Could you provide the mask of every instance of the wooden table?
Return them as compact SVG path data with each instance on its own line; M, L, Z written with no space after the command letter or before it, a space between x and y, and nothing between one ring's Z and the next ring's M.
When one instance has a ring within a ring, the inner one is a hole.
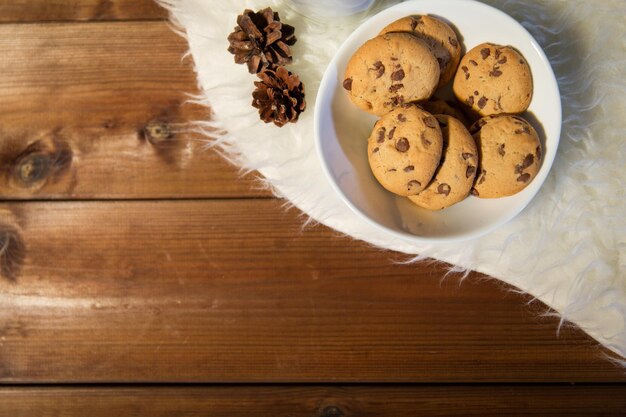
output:
M443 278L447 266L433 263L402 265L403 255L380 251L320 226L302 228L303 216L260 188L254 174L242 176L190 132L184 122L210 116L207 110L185 103L187 93L197 92L189 57L181 60L186 43L169 29L164 12L147 0L0 0L0 273L0 416L92 416L131 415L289 416L544 415L556 411L570 415L616 415L626 411L626 374L607 359L608 352L579 330L566 325L557 335L558 318L550 317L546 306L496 281L473 273L461 283L458 277Z

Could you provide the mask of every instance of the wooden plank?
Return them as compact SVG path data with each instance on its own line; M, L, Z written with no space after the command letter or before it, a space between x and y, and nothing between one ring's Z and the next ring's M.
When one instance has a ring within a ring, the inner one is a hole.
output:
M473 274L460 286L456 278L441 281L442 267L429 264L399 265L400 256L340 237L321 225L302 232L300 215L294 210L285 213L276 199L253 200L14 203L0 205L6 266L0 285L0 380L6 382L318 382L607 381L626 381L623 371L605 359L605 352L579 330L565 329L557 336L557 319L536 319L545 306L525 306L527 298L501 290L504 285Z
M37 22L60 21L95 21L163 19L167 15L166 11L158 6L154 0L0 0L0 22Z
M535 416L557 415L578 416L622 416L626 410L626 385L581 386L450 386L224 386L119 388L115 387L82 387L0 388L0 414L15 417L27 417L40 415L41 410L46 410L46 414L61 417L92 417L120 415L197 416L228 417L237 416L274 417L310 417L441 416Z
M172 32L165 22L119 22L113 23L31 24L0 25L0 48L3 52L0 68L0 199L154 198L268 196L268 192L259 190L252 176L243 178L213 150L205 150L206 143L190 132L188 121L209 118L207 109L184 103L197 87L190 60L180 61L186 49L185 41Z

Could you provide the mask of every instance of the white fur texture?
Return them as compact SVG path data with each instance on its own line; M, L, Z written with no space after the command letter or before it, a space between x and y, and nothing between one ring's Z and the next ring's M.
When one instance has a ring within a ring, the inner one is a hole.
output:
M496 277L541 300L559 313L563 321L573 322L609 349L626 358L626 104L626 61L623 19L626 14L626 4L621 0L586 1L542 0L523 2L508 0L491 0L487 2L511 15L528 29L543 47L553 66L561 88L564 120L560 147L550 175L539 194L519 216L498 230L472 242L455 245L419 245L390 237L374 229L355 216L333 192L321 170L313 145L313 111L317 89L325 68L340 44L360 22L312 22L304 20L280 0L160 0L170 11L175 28L188 39L202 93L195 101L212 107L214 120L197 122L194 127L206 133L208 144L245 171L257 170L265 177L264 184L315 220L354 238L363 240L379 247L414 255L413 260L432 258L457 265L450 270L457 272L475 270ZM280 129L260 122L256 110L250 106L254 79L243 66L237 66L228 52L226 37L236 24L236 16L246 8L257 10L270 5L281 14L281 19L295 26L298 41L294 48L295 61L289 68L299 74L306 87L308 108L299 122ZM370 15L395 1L379 1Z

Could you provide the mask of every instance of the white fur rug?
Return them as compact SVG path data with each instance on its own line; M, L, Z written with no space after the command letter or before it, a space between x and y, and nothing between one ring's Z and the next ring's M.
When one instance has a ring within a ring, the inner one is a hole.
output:
M623 0L584 1L550 0L520 1L490 0L490 4L508 13L525 26L543 47L553 66L561 88L564 120L561 142L551 173L539 194L519 216L498 230L471 242L454 245L420 245L392 238L371 227L351 212L333 192L322 171L313 144L313 112L317 89L325 68L343 39L358 25L359 21L313 23L304 21L280 0L159 0L170 12L175 28L188 39L203 95L195 100L213 108L214 120L197 122L195 127L206 133L207 140L229 160L246 171L257 170L265 177L264 184L315 220L354 238L385 248L416 256L412 260L432 258L454 264L453 271L476 270L500 279L539 299L557 311L564 321L573 322L612 351L626 358L626 155L626 62L624 28L626 4ZM235 65L226 38L236 24L236 16L246 8L257 10L268 6L279 12L282 20L296 27L298 41L294 47L294 63L288 67L299 74L306 87L308 110L302 114L299 122L280 129L260 122L256 110L250 106L254 77L242 66ZM394 2L379 0L371 14Z

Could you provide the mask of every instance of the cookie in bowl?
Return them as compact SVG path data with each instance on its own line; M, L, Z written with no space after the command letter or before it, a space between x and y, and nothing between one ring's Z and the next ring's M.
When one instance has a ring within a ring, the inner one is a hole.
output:
M379 35L383 35L387 33L398 33L400 32L409 33L425 41L431 50L439 65L440 69L440 77L437 88L444 86L452 79L458 66L461 55L461 45L455 31L444 21L435 17L426 15L414 15L401 18L389 24L382 29Z
M439 80L440 72L438 63L426 43L414 36L404 33L390 33L368 40L353 54L347 65L343 82L343 88L347 91L352 102L366 112L380 116L405 103L426 99L432 95Z
M477 178L471 193L481 198L494 198L510 196L520 192L530 184L537 174L541 166L542 150L541 144L536 131L528 122L519 116L507 115L497 115L480 119L471 128L479 153L479 161Z
M398 195L407 196L416 194L423 190L430 182L440 162L443 143L442 133L438 123L434 116L414 105L405 105L390 112L377 121L368 140L367 151L370 168L375 177L384 188Z
M533 82L529 65L523 56L512 47L487 43L483 43L471 49L463 56L453 82L453 92L458 101L466 106L473 113L478 116L484 116L496 114L516 114L521 113L528 109L533 93Z
M435 115L441 128L444 145L440 164L430 184L422 191L416 195L408 197L412 202L421 207L431 210L440 210L451 206L463 200L468 196L473 185L477 170L478 160L476 143L466 128L457 118L446 115Z

